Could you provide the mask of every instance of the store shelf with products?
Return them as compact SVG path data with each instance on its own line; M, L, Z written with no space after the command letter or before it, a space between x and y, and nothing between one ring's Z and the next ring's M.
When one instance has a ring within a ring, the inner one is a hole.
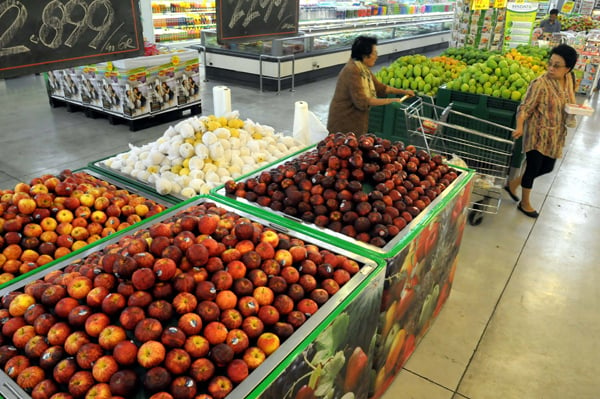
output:
M154 38L156 42L167 43L180 43L184 41L199 40L201 36L201 30L209 28L215 28L215 5L214 1L176 2L165 0L152 0L152 19L154 31Z
M266 41L259 41L221 45L217 43L217 34L215 30L203 30L201 46L190 46L206 52L206 78L225 79L253 86L263 86L269 90L282 87L291 87L292 83L299 84L317 80L322 77L335 75L348 60L351 43L357 35L373 35L379 39L378 52L380 61L390 61L405 53L415 53L438 49L447 47L450 38L453 12L440 12L427 14L374 16L367 18L353 18L341 20L326 20L300 24L300 32L298 36Z
M577 45L575 46L579 54L578 60L574 70L578 84L576 90L577 93L587 95L591 94L593 89L597 86L600 75L600 33L591 33L587 35L585 45Z
M434 12L447 12L452 10L454 6L454 1L408 1L404 2L392 1L364 2L360 4L356 2L336 1L300 0L300 21L311 21L367 17L384 15L414 14Z

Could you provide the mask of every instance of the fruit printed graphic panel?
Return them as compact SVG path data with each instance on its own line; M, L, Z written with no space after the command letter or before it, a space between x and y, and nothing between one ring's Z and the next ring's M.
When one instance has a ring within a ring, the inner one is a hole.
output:
M393 381L437 316L449 295L458 261L457 257L466 221L472 183L469 183L462 192L452 199L442 211L428 223L402 251L388 262L376 338L377 345L373 360L373 368L370 394L370 398L379 398Z
M298 354L279 377L269 383L268 388L257 397L261 399L290 399L313 398L368 398L370 373L372 362L372 356L376 346L375 337L375 329L384 278L384 269L380 271L348 305L345 309L330 322L306 349Z

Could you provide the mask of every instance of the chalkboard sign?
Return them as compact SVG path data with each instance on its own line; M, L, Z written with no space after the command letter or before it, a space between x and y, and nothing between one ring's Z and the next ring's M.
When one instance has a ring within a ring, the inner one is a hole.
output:
M217 38L219 43L246 41L251 40L269 39L297 35L298 31L299 9L299 0L217 0L216 4L217 22Z
M0 0L0 78L59 69L75 66L131 57L143 54L144 48L138 0Z

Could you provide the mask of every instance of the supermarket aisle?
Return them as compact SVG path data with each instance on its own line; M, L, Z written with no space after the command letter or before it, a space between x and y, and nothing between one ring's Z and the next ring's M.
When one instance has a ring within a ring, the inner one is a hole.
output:
M600 367L595 358L600 349L595 337L600 333L600 318L596 310L600 297L596 285L600 278L600 272L595 268L600 252L596 244L600 222L600 201L595 194L600 191L600 139L597 134L600 116L597 112L595 118L587 118L569 138L568 150L554 172L535 183L533 200L542 214L538 220L529 219L517 211L515 203L506 197L497 216L486 216L481 226L466 228L454 288L445 308L400 375L383 398L390 399L594 398L600 389ZM74 169L84 167L88 162L127 150L128 143L142 144L159 138L168 124L132 133L123 125L112 126L104 119L88 119L81 113L70 113L64 108L49 108L42 77L29 76L0 82L0 187L11 187L17 182L45 173L55 173L66 167ZM231 85L233 109L239 109L243 118L249 118L288 133L292 128L294 101L307 101L312 111L325 121L329 101L335 84L335 77L327 80L298 87L295 92L284 91L280 94ZM203 85L204 115L212 112L212 86L227 82L210 81ZM597 93L594 99L597 108L600 97Z

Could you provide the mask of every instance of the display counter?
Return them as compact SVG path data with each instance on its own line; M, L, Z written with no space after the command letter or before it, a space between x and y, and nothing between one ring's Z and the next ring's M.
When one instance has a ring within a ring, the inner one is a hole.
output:
M378 37L378 50L379 60L387 62L396 58L403 53L415 53L447 47L452 23L452 12L432 12L421 14L391 15L372 16L367 18L348 18L341 20L329 20L301 23L299 36L267 41L259 41L221 45L217 43L217 30L203 30L201 45L191 45L190 48L195 48L204 53L203 58L207 78L231 81L272 90L318 80L323 77L335 75L347 61L353 39L359 35L368 35Z

